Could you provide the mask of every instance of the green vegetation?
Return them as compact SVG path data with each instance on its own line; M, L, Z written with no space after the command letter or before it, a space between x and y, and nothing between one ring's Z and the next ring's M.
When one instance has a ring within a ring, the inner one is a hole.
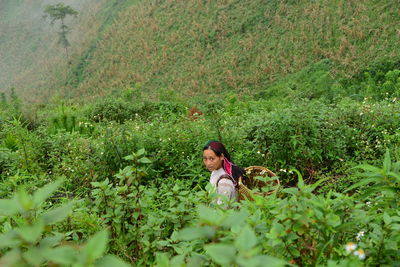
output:
M398 266L400 262L400 63L397 9L393 1L235 1L156 1L116 0L73 6L81 13L70 27L76 27L69 36L72 44L80 31L88 30L87 39L71 47L71 66L62 65L50 71L59 58L44 66L43 96L53 95L51 101L35 105L25 100L24 87L6 86L6 93L0 94L0 266L9 266L356 266ZM241 201L228 210L212 203L216 195L208 183L209 175L201 161L202 146L208 141L219 139L225 144L235 163L244 167L255 165L266 166L279 176L281 189L265 198L254 194L254 201ZM42 13L44 7L22 1L0 0L5 12L26 14L29 7ZM0 49L21 38L6 27L5 35L0 33ZM0 16L0 28L12 22L13 16ZM40 56L47 54L29 38L32 49ZM23 51L28 45L15 42L16 50ZM78 26L93 21L92 26ZM15 26L22 30L24 23Z
M233 92L239 95L253 95L261 91L268 90L271 85L289 74L296 73L322 60L328 61L330 66L327 75L335 80L351 77L361 72L365 67L383 59L390 60L399 55L398 51L399 35L397 27L399 20L396 3L392 1L277 1L238 1L234 0L222 1L145 1L127 8L116 20L97 47L92 59L84 71L86 79L78 86L76 93L82 95L104 94L108 92L119 91L140 84L149 91L149 96L154 97L161 88L170 89L177 92L181 95L201 98L204 94L216 96L222 93Z
M113 254L131 265L184 266L222 265L262 266L267 262L272 266L283 266L289 263L300 266L341 266L396 265L398 261L400 215L398 211L400 178L400 103L398 99L399 83L395 81L398 69L385 70L378 80L376 69L369 69L368 83L378 88L372 91L363 86L365 79L338 81L325 77L328 64L323 63L276 83L277 95L239 101L233 93L224 101L211 102L206 100L196 106L168 94L156 101L148 101L140 92L143 88L129 89L86 105L66 104L43 106L38 112L34 123L23 114L19 99L5 98L0 131L0 190L4 203L14 202L13 194L33 194L36 189L65 176L65 182L50 192L51 202L41 207L35 217L73 202L74 207L50 228L30 219L22 225L17 213L0 215L2 238L9 238L10 229L17 233L23 225L40 230L28 244L10 242L1 249L3 262L15 250L14 260L34 265L36 261L69 265L85 259L74 257L58 258L48 251L77 253L73 246L86 243L88 239L102 229L108 229L109 244L102 252ZM238 209L225 210L208 205L216 195L206 190L209 176L201 164L201 148L207 140L219 138L224 141L236 162L242 166L258 165L267 166L279 175L283 189L270 196L236 204ZM363 98L341 95L346 88L360 88L358 93ZM52 236L58 236L49 248L40 244ZM42 258L29 257L30 252L43 249ZM326 84L341 90L326 90ZM389 82L392 89L382 94ZM94 264L101 253L89 260ZM352 247L357 244L357 250L348 252Z

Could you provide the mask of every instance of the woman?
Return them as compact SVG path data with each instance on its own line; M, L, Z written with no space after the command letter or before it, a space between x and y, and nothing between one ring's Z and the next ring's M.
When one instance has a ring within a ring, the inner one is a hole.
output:
M245 170L233 164L230 158L230 156L225 147L221 142L215 141L210 141L203 147L203 162L209 171L211 171L210 182L216 190L219 195L227 196L228 200L233 201L237 200L237 189L239 177L243 176L245 174ZM221 204L222 202L220 198L217 199L217 204Z

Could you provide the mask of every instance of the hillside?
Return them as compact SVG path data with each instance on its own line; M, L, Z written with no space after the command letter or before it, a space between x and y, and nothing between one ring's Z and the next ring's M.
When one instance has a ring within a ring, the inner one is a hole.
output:
M1 57L0 66L0 92L7 92L14 87L19 95L26 100L35 101L45 101L48 97L65 92L64 85L68 74L75 60L80 58L94 42L100 31L104 29L105 23L110 23L110 19L119 8L120 4L115 4L123 1L108 1L68 0L63 2L79 12L77 18L67 17L66 22L71 31L68 35L68 39L71 45L69 49L72 56L72 65L69 64L62 46L58 44L58 34L60 25L58 21L51 27L50 21L43 18L46 5L60 2L55 0L31 1L0 0L0 53Z
M0 49L2 57L0 64L0 91L7 91L14 86L20 96L27 100L41 102L54 95L74 97L103 95L129 88L145 88L148 96L168 95L173 91L185 98L189 96L217 95L227 92L250 95L263 91L280 79L323 60L330 62L329 75L334 78L351 77L377 61L396 58L400 55L398 47L400 37L399 26L400 14L395 1L378 1L374 0L356 1L255 1L142 1L132 0L116 1L97 1L95 5L89 1L63 1L81 12L76 19L69 19L72 59L69 65L61 46L57 44L58 25L51 26L42 18L44 6L55 1L48 0L39 2L2 0L0 11Z
M322 60L328 60L333 63L329 74L335 77L350 77L378 60L394 58L400 54L398 47L400 38L399 24L400 16L396 1L377 1L373 0L355 1L263 1L235 0L219 1L169 0L167 1L148 1L129 7L119 16L98 46L90 63L79 75L85 78L77 81L72 75L70 83L73 87L77 87L77 94L101 95L138 85L142 86L152 95L162 94L167 89L174 90L180 94L187 96L232 92L251 95L264 89L278 79L299 71L305 67Z

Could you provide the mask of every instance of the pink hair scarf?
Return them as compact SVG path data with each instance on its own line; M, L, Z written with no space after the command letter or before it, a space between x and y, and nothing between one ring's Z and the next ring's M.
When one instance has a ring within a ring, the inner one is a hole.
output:
M223 167L227 174L231 177L232 177L232 168L233 164L225 157L224 158Z

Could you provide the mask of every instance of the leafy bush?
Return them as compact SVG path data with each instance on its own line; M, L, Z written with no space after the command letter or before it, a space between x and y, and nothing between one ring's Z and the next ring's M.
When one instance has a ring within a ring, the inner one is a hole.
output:
M366 160L375 159L384 154L385 146L395 147L399 144L394 142L390 143L384 140L396 134L396 129L400 129L400 123L393 114L400 114L399 104L387 102L376 103L366 102L362 104L355 102L343 102L336 106L327 106L319 102L308 102L270 112L254 115L251 119L247 135L247 139L255 143L261 153L265 155L266 164L278 169L292 166L311 176L315 175L315 171L323 169L332 170L336 168L340 162L352 160Z
M400 60L397 58L392 58L390 59L386 59L378 60L349 79L344 79L340 81L340 86L354 96L359 98L371 97L377 100L381 100L391 98L391 99L400 97Z
M191 209L200 198L196 195L190 195L185 182L176 181L171 189L171 182L166 182L154 180L149 186L142 186L141 181L147 174L144 165L151 163L144 155L144 150L141 150L125 158L132 162L117 174L118 183L112 183L107 179L101 182L92 182L93 189L92 194L94 199L93 206L89 209L102 218L104 224L109 228L114 239L110 244L110 250L123 255L126 259L139 265L147 264L154 261L154 252L164 247L164 250L171 250L172 244L167 240L173 231L182 228L192 217Z
M132 103L126 100L119 98L111 98L111 97L95 103L92 109L88 111L88 115L89 119L95 122L108 121L115 121L119 123L123 123L125 121L135 119L140 115L142 116L147 114L149 108L147 104L140 102Z
M2 255L0 262L2 266L18 266L22 265L31 266L36 266L44 264L58 264L66 266L102 266L107 263L116 266L128 266L124 262L113 256L102 256L106 250L107 242L107 232L103 231L93 236L84 247L78 249L71 244L67 245L63 244L64 234L52 231L52 226L65 219L71 211L73 203L67 203L51 209L46 209L47 203L44 201L51 196L61 184L62 180L58 180L41 188L31 195L22 190L15 194L12 199L0 199L0 221L1 225L0 246L0 251Z

